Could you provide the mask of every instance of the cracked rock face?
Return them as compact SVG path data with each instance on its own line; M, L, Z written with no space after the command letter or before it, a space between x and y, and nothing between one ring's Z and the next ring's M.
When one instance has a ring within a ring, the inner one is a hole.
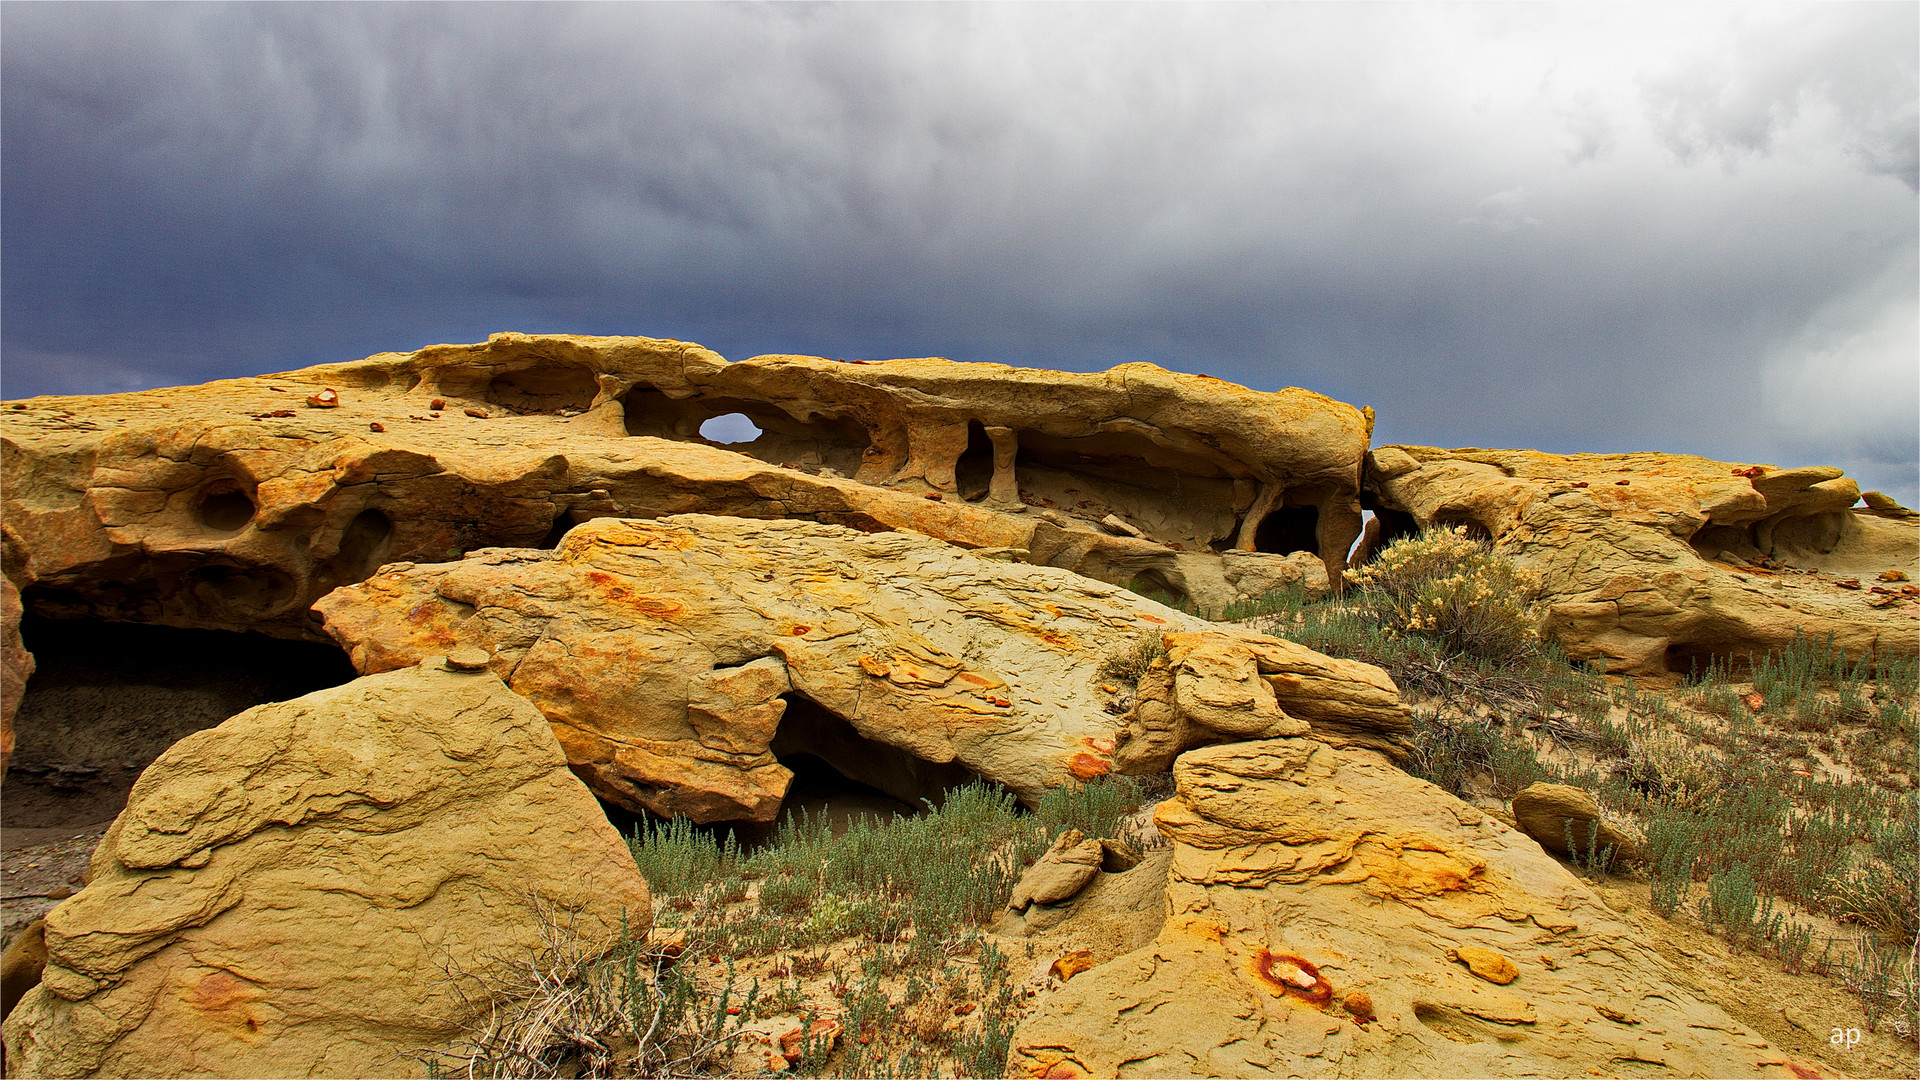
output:
M1429 525L1463 525L1542 578L1547 631L1578 662L1601 660L1611 672L1636 675L1685 674L1714 660L1739 662L1787 646L1797 633L1832 638L1852 656L1874 653L1911 654L1920 648L1920 601L1875 579L1888 571L1920 578L1920 517L1896 507L1850 509L1861 493L1837 468L1782 469L1666 454L1560 455L1520 450L1454 450L1392 445L1368 454L1367 494L1384 526L1374 543Z
M648 931L651 911L648 891L623 842L564 759L540 713L490 675L421 667L389 672L293 700L258 707L176 743L148 768L92 859L88 885L46 918L47 969L3 1025L9 1069L32 1076L426 1076L426 1063L413 1055L457 1038L507 981L564 924L585 947Z
M601 796L628 808L703 821L773 819L792 774L776 758L789 747L816 752L850 776L909 799L920 796L913 773L933 782L956 778L928 767L957 764L1035 801L1047 787L1111 770L1115 721L1097 669L1101 658L1147 631L1200 629L1208 624L1118 588L1057 569L996 561L909 532L869 534L841 526L685 514L646 521L601 519L577 527L555 551L486 551L456 563L392 565L365 583L334 592L316 606L362 673L407 666L463 646L491 652L493 670L546 714L575 768Z
M1158 807L1155 822L1174 844L1166 922L1152 944L1074 977L1014 1033L1009 1076L1792 1076L1786 1059L1762 1038L1676 984L1659 956L1587 888L1526 837L1362 749L1339 749L1303 737L1215 745L1186 752L1174 769L1178 794Z
M1182 751L1210 744L1306 734L1336 747L1359 746L1381 751L1397 761L1411 753L1412 716L1385 670L1362 662L1328 657L1291 641L1238 630L1214 628L1202 633L1165 633L1166 657L1155 660L1139 681L1135 702L1118 737L1117 768L1121 773L1142 775L1167 771Z
M1138 363L1088 376L928 359L855 364L780 355L732 363L699 346L671 340L500 335L481 345L441 346L275 375L129 394L35 399L4 407L5 570L38 612L318 638L308 605L335 587L363 580L384 562L446 562L478 547L550 547L569 526L597 516L648 517L684 512L814 520L872 531L909 530L1120 583L1136 580L1213 607L1290 580L1325 589L1360 529L1359 478L1371 417L1303 389L1268 394ZM759 426L753 441L724 447L700 435L704 421L736 413Z

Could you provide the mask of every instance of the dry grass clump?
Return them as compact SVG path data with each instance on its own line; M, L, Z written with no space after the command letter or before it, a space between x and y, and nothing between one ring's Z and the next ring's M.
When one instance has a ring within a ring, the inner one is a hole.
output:
M784 823L770 842L748 852L722 831L669 820L642 827L629 844L655 894L657 928L651 943L583 943L557 922L548 947L484 986L499 1002L457 1051L430 1060L430 1069L441 1076L759 1076L769 1065L756 1026L777 1017L797 1017L806 1032L830 1017L838 1036L801 1039L786 1066L796 1075L874 1077L1000 1076L1018 1012L1011 962L982 932L1001 911L1017 875L1067 827L1095 836L1118 836L1146 797L1140 786L1128 778L1107 778L1052 790L1031 813L1019 811L1010 792L980 783L949 791L943 805L917 816L857 820L841 834L803 813Z

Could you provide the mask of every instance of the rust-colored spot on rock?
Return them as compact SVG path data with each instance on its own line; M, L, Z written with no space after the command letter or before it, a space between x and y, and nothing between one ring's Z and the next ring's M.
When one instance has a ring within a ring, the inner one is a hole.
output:
M1070 635L1054 631L1040 631L1039 636L1043 641L1052 646L1063 650L1076 650L1081 647L1077 639Z
M311 408L337 408L340 404L338 392L331 388L327 388L306 398L306 405Z
M1047 970L1062 983L1084 970L1092 970L1092 949L1076 949L1054 962L1054 966Z
M1765 470L1759 466L1752 466L1745 468L1736 468L1732 470L1732 475L1750 478L1754 478L1764 475Z
M1317 1007L1324 1007L1332 999L1332 987L1319 973L1317 966L1297 956L1274 953L1262 948L1256 958L1254 968L1256 976L1271 987L1285 995L1297 998Z
M1070 1063L1061 1061L1048 1068L1041 1076L1041 1080L1076 1080L1084 1075Z
M1758 693L1750 693L1741 698L1752 713L1758 713L1764 709L1766 702L1763 696Z
M1620 480L1615 482L1616 486L1626 486L1630 485L1631 481L1629 480Z
M1075 754L1069 761L1068 766L1069 771L1075 778L1085 781L1104 776L1111 772L1112 766L1110 762L1083 752Z
M1823 1080L1824 1075L1816 1070L1796 1063L1788 1062L1787 1066L1799 1080Z
M810 632L812 628L806 625L795 625L790 632L791 636L802 636Z
M1572 482L1570 486L1574 488L1586 488L1589 486L1589 482L1583 481L1575 481L1577 482Z

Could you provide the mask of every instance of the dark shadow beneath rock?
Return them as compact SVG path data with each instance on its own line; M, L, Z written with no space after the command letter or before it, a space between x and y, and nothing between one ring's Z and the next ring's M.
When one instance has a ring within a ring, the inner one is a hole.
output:
M17 744L0 793L5 809L3 845L45 843L99 827L119 813L139 772L176 741L262 703L285 700L352 680L356 673L338 647L241 634L133 624L56 620L30 616L22 622L22 640L35 655L37 668L27 685L15 722Z

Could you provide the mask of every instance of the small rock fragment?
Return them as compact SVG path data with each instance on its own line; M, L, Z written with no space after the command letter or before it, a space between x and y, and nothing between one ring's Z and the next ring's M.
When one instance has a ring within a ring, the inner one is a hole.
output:
M465 414L471 417L482 419L490 418L487 411L480 409L470 407L463 410Z
M432 398L429 404L429 409L436 412L444 410L446 406L445 400L441 398Z
M1078 950L1065 954L1054 961L1049 970L1052 975L1064 982L1082 972L1089 970L1095 966L1091 950Z
M1113 514L1108 514L1101 519L1100 524L1108 532L1115 535L1122 535L1145 539L1146 535L1141 530Z
M1517 967L1505 956L1493 950L1479 947L1469 946L1448 950L1449 959L1465 964L1472 973L1485 980L1500 985L1512 983L1519 975Z
M74 889L63 885L50 889L45 895L47 899L58 901L68 899L74 895Z
M487 669L492 657L485 649L475 646L467 646L455 649L445 656L445 665L448 670L464 672L476 672Z
M306 405L311 408L337 408L341 404L338 392L330 387L306 398Z
M369 423L369 431L376 433L383 433L386 429L382 423L376 421Z
M1362 990L1356 989L1348 992L1343 1003L1345 1009L1357 1020L1364 1023L1374 1018L1374 1006L1369 994Z
M1903 582L1909 580L1908 575L1902 571L1895 569L1889 569L1881 573L1877 576L1877 580L1884 582Z

